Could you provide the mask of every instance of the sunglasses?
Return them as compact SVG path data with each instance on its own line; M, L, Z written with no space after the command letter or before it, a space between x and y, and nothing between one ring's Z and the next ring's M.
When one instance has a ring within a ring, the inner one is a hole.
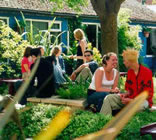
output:
M92 55L84 55L84 57L88 57Z

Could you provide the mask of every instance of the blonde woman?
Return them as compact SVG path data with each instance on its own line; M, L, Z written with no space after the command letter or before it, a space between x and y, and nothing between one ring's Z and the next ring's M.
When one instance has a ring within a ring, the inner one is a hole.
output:
M77 59L77 63L76 68L77 68L84 63L84 53L87 47L87 43L83 30L78 28L79 29L74 30L74 38L78 41L77 54L76 56L70 57L72 58L76 58Z

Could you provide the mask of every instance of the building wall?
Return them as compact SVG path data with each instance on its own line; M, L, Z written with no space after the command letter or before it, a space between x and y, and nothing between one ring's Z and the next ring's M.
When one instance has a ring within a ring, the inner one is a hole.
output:
M146 55L147 49L147 38L145 37L144 36L142 32L140 32L139 35L142 41L142 48L140 52L140 54L143 58L143 63L147 65L149 67L154 71L156 71L156 57L154 56L150 56ZM60 21L62 23L61 30L61 31L65 31L62 35L62 39L61 39L63 43L64 43L67 47L69 43L68 25L68 18L64 17L58 17L57 16L56 21ZM16 19L21 19L21 15L20 12L9 12L1 11L0 9L0 17L9 17L9 26L14 29L16 24L14 17L18 18ZM24 12L24 15L26 19L31 19L48 20L53 20L54 18L53 16L46 14L44 15L36 13L28 13ZM95 24L100 22L96 19L88 18L89 19L85 18L83 20L84 23L90 23ZM147 26L156 27L156 25L135 23L132 22L132 25L138 25L138 24L142 26Z

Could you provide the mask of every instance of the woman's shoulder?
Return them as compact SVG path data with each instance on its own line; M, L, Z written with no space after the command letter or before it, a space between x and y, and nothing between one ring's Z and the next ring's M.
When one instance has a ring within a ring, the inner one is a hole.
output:
M98 67L96 71L103 72L104 72L104 68L103 67L99 67L99 69Z

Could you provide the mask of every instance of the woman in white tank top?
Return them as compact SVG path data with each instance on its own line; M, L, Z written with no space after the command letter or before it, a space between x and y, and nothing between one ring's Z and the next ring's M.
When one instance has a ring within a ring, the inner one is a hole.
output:
M115 53L110 52L103 56L103 61L102 59L103 67L98 68L94 74L92 78L92 81L89 87L88 91L88 95L87 102L88 100L88 105L89 107L92 103L96 107L96 111L99 112L103 103L103 99L106 98L104 97L110 93L118 93L119 91L118 87L117 89L118 83L119 74L118 71L114 68L116 68L118 63L117 56Z

